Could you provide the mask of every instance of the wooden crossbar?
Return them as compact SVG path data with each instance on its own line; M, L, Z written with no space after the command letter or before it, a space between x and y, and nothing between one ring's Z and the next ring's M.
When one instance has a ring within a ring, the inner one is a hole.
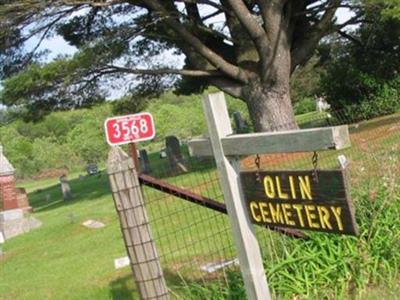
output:
M350 145L349 133L347 124L341 126L329 127L273 132L268 132L245 134L237 134L231 135L221 138L221 142L223 150L225 156L241 156L265 153L279 153L307 152L327 150L338 150L348 148ZM188 142L190 154L197 157L206 156L213 156L213 151L210 139L203 138L201 139L194 139Z

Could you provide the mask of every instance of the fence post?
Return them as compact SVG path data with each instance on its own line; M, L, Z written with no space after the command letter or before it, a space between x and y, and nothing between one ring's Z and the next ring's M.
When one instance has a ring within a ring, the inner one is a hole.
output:
M234 239L238 253L239 262L247 294L250 300L271 300L260 250L256 235L252 225L248 217L240 180L240 162L238 158L227 158L224 153L220 139L233 133L223 92L204 96L203 103L208 129L222 189L232 229Z
M169 299L168 291L166 285L154 241L153 240L147 215L144 204L144 199L133 160L119 147L114 147L109 153L107 164L107 169L114 202L119 217L121 229L128 255L130 259L133 276L139 292L141 299L145 300L154 299Z

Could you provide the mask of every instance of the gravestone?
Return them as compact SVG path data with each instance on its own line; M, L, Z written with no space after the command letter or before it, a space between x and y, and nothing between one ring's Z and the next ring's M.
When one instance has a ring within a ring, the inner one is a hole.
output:
M183 156L180 148L180 144L178 138L174 136L167 136L166 139L166 150L169 161L170 166L174 173L175 172L188 172L188 170L184 162Z
M30 230L41 226L42 223L34 218L33 217L25 216L23 209L14 209L12 210L7 210L0 212L0 232L4 235L4 239L8 239L30 231Z
M105 227L105 224L99 221L90 219L82 223L83 226L87 228L94 229L102 228Z
M62 175L59 179L60 179L61 188L63 199L64 200L66 201L71 199L72 197L71 189L69 183L69 182L66 175Z
M14 209L18 208L17 196L16 191L14 174L15 170L11 164L3 154L3 148L4 147L0 146L0 210L7 210Z
M168 157L167 154L166 149L161 149L159 153L159 157L160 159L164 159Z
M235 128L236 133L240 134L241 133L245 133L248 131L248 127L246 123L246 122L242 116L240 112L236 111L234 113L233 111L233 116Z
M45 200L46 202L50 202L51 200L51 194L46 194L45 196Z
M115 269L119 269L130 265L130 260L128 256L125 256L120 258L114 259L114 265Z
M139 152L140 156L139 157L140 165L140 169L142 173L148 174L151 172L150 161L146 150L145 149L141 149Z
M29 204L28 197L25 189L23 188L16 188L17 199L18 207L24 209L22 210L27 211L31 212L32 211L32 207Z
M0 144L0 210L8 210L20 208L24 209L26 211L30 211L31 207L29 206L28 199L26 193L24 189L17 189L15 183L15 175L14 177L15 170L14 168L5 156L3 152L3 148Z
M5 239L2 232L0 232L0 258L2 257L3 253L2 249L2 245L5 241Z
M324 97L318 97L316 100L316 109L318 112L322 112L328 110L331 106L326 100Z

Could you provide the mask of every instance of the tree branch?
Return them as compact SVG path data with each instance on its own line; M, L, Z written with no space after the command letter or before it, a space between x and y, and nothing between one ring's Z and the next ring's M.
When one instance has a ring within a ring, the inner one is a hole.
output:
M338 30L337 33L344 38L359 45L360 46L362 46L362 42L356 38L345 32L344 31Z
M98 8L105 7L109 7L116 4L121 4L127 1L122 0L111 0L95 1L97 0L91 1L78 1L70 0L72 1L65 0L63 1L57 1L64 5L86 5L94 7L100 7Z
M108 65L104 68L111 71L126 73L141 75L154 75L173 74L185 76L198 77L220 76L224 74L216 70L204 71L206 70L198 70L176 69L165 68L155 69L135 69L124 67L112 65Z
M271 51L269 43L271 43L271 40L269 40L266 32L262 26L258 23L247 7L242 0L227 0L237 18L253 42L258 53L260 67L262 74L266 74L266 70L269 68L271 61L270 62Z
M218 10L223 11L226 13L231 13L230 11L225 8L225 7L221 5L216 3L209 0L177 0L176 2L188 3L199 4L209 5L210 6L217 9Z
M212 78L210 81L211 84L214 85L224 92L232 96L233 97L243 100L242 97L242 93L243 85L237 82L224 78Z
M303 34L305 35L298 39L296 44L292 46L292 72L299 64L304 64L313 53L319 42L322 37L327 34L331 33L330 26L334 27L333 24L333 19L336 12L337 8L341 3L342 0L331 0L324 13L320 20L312 27Z
M242 0L227 0L233 11L240 22L246 30L250 37L254 43L259 53L260 59L263 66L267 64L265 57L269 50L268 39L266 33L262 27L258 23L250 12L247 7Z
M183 40L193 48L201 55L205 58L218 70L220 70L232 78L246 83L249 79L249 74L244 70L230 63L220 56L207 46L199 39L186 29L184 25L180 23L175 19L171 17L169 13L164 6L160 4L159 0L147 0L146 2L147 6L155 12L167 17L164 22L170 27L178 34L182 37Z

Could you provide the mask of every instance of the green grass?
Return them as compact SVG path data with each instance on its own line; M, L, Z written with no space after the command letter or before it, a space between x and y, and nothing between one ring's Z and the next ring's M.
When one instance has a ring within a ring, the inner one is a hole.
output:
M400 232L399 163L400 159L399 132L389 131L398 121L398 115L377 121L365 122L351 129L353 147L343 152L351 159L352 193L361 234L359 238L312 233L307 241L295 240L258 228L257 232L262 250L270 287L279 299L333 299L338 298L389 299L399 291L398 268L400 261ZM0 261L0 299L138 299L129 268L114 270L113 260L126 254L106 175L85 177L79 181L79 173L71 175L71 185L74 198L68 202L62 201L58 179L21 183L30 192L29 199L35 210L33 216L43 222L43 226L28 233L6 241L3 249L5 254ZM243 299L244 292L241 278L235 267L219 277L206 277L199 270L199 265L220 259L234 257L227 218L219 214L153 190L145 188L152 228L169 286L184 299ZM194 191L221 200L221 193L215 180L215 170L212 163L197 161L191 165L192 172L173 176L161 172L168 163L153 152L150 156L156 174L181 187L195 186L200 177L204 184ZM294 159L282 166L295 168L310 167L311 155L307 154ZM322 167L335 167L337 152L320 153ZM87 219L96 219L106 224L105 228L93 230L84 227L80 224Z
M43 189L54 186L55 185L59 183L59 178L43 178L45 179L33 180L28 180L18 181L16 186L25 188L27 193L30 193L35 191L39 189ZM70 180L78 178L81 174L81 176L85 176L87 172L78 171L73 172L68 174L68 179Z
M121 271L114 270L113 259L125 255L124 248L111 196L110 197L106 175L100 178L88 176L83 182L76 179L71 181L72 190L75 196L71 202L66 203L61 200L61 194L58 186L44 188L41 192L30 194L30 203L35 209L34 217L44 222L42 227L7 241L4 247L5 255L1 262L1 277L8 279L0 281L0 299L119 299L118 294L133 294L133 286L128 268ZM105 228L94 230L87 229L80 224L87 219L94 219L102 221L106 224ZM47 194L51 195L51 200L47 203L46 198Z

